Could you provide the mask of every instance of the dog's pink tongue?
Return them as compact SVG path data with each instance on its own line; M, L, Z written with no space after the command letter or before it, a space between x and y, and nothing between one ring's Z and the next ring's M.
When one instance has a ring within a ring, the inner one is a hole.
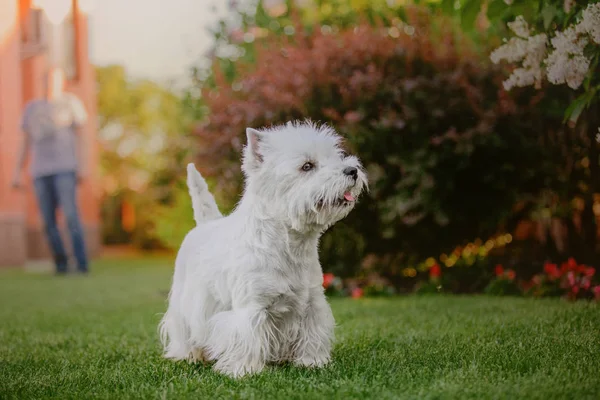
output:
M354 201L355 199L350 192L345 192L344 195L344 199L348 201Z

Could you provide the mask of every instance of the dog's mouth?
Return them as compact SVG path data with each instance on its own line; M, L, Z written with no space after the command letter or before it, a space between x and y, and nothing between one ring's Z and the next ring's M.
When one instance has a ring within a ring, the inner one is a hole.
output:
M332 204L333 207L341 207L348 206L354 203L356 200L355 198L350 191L348 191L344 193L342 197L337 198ZM324 206L324 200L322 199L318 201L317 206L319 208L323 208Z

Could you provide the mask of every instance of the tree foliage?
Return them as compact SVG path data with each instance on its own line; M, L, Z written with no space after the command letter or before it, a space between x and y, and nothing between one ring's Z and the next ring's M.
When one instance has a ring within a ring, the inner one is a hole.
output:
M188 135L189 129L186 125L190 119L186 113L189 108L183 106L181 97L170 90L152 81L130 79L121 65L97 67L100 140L102 148L101 158L102 188L105 199L103 203L104 225L104 241L109 242L131 242L142 247L161 246L161 240L155 229L162 205L170 204L177 196L173 190L181 176L189 149ZM122 216L123 204L128 204L133 212L134 225L128 228L123 226Z

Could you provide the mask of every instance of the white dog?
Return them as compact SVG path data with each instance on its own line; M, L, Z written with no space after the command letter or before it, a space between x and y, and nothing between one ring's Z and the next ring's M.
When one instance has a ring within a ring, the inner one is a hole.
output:
M327 228L347 215L368 182L357 157L345 155L339 146L341 139L331 128L317 126L311 123L290 123L261 132L248 127L242 167L246 179L245 192L235 211L228 216L222 216L204 180L192 164L188 164L188 183L197 227L188 233L178 253L168 308L161 322L160 330L166 357L177 360L216 361L214 369L233 377L260 372L267 363L293 362L297 366L320 367L329 363L334 327L334 319L322 287L322 273L317 250L319 237Z

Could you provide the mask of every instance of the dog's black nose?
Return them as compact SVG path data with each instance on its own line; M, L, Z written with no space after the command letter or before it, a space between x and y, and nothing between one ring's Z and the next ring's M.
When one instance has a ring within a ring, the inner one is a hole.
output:
M348 176L350 176L354 178L354 180L356 180L358 175L358 169L355 167L346 167L343 171L344 174Z

